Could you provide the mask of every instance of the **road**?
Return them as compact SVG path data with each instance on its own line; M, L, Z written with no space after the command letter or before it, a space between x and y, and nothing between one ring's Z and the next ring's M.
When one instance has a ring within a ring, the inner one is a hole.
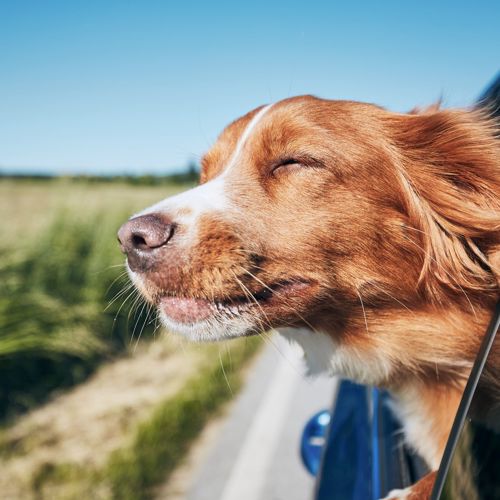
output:
M282 337L275 336L255 363L244 388L237 398L225 420L220 426L215 437L204 455L204 460L192 473L185 496L186 500L306 500L312 497L314 478L308 474L301 462L299 451L300 439L303 427L308 418L318 411L329 407L337 380L327 378L314 380L305 378L301 352L298 347L289 345Z

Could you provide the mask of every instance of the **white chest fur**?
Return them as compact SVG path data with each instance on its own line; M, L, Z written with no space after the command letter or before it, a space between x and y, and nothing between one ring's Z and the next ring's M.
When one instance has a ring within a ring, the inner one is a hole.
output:
M358 353L355 349L336 343L329 335L305 329L288 329L280 330L279 333L292 343L297 343L303 350L308 375L317 376L322 374L330 376L337 375L348 378L363 384L376 385L382 381L390 380L391 370L390 361L372 351L367 354ZM423 457L430 467L434 469L439 465L441 451L435 441L429 416L424 413L419 402L418 394L410 388L401 393L395 394L394 409L402 423L407 441Z
M389 377L391 370L390 361L375 353L361 353L354 348L337 343L329 336L320 332L303 329L296 329L288 328L279 331L288 341L298 343L303 350L308 374L313 376L322 374L343 376L364 384L377 384Z

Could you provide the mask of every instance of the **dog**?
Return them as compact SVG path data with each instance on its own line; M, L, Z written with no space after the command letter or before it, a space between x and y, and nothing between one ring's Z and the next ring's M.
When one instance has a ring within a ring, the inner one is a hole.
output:
M432 472L437 470L466 381L499 292L500 264L500 151L497 125L483 109L440 109L436 107L397 114L371 104L298 96L257 108L228 125L202 160L199 186L156 204L133 217L119 229L119 239L133 283L156 308L167 329L195 341L210 341L250 335L272 328L284 328L283 334L302 345L310 372L342 375L363 383L385 387L392 393L409 444L423 457ZM410 489L391 493L389 498L428 498L435 477L432 473ZM500 395L500 352L494 352L495 359L491 390Z

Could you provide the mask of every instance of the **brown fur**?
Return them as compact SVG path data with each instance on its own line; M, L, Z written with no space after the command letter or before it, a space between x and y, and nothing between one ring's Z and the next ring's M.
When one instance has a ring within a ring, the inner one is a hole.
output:
M436 473L433 472L428 474L417 483L411 490L408 500L427 500L431 498L432 491L436 477Z
M363 381L386 386L402 399L413 393L421 406L411 411L429 420L437 449L425 457L434 468L439 461L461 393L499 292L500 266L500 151L497 125L482 111L429 109L405 114L392 113L375 106L353 102L327 101L304 95L275 104L246 141L236 166L225 175L226 196L235 210L202 215L196 240L188 243L181 237L187 229L180 226L154 269L140 277L150 299L166 294L220 301L257 293L266 286L297 281L302 287L253 308L255 331L263 327L302 326L328 334L338 346L348 349L354 365L362 360L379 360L383 370L365 363ZM202 161L201 183L208 182L222 173L246 127L258 109L229 125ZM500 352L493 352L496 362L489 377L499 396Z

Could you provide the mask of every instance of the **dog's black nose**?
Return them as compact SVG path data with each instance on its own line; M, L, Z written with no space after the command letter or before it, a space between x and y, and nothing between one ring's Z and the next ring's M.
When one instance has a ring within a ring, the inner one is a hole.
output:
M143 270L149 267L153 261L155 255L160 248L167 244L172 237L174 230L174 226L171 222L167 222L163 217L157 214L149 214L131 219L121 226L118 232L118 239L122 252L127 255L128 263L132 270Z

